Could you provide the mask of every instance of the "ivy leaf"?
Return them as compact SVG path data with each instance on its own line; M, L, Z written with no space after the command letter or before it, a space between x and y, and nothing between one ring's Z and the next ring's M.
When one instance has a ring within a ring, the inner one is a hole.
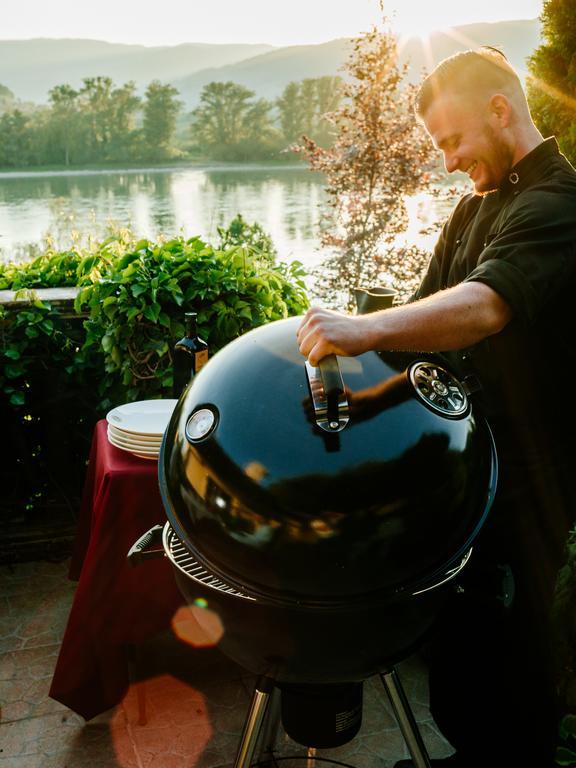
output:
M158 319L161 310L161 306L157 303L150 304L152 305L147 305L144 309L143 313L144 317L154 323L156 323Z
M20 406L25 404L25 395L21 392L13 392L10 397L10 403L13 405Z
M110 352L112 349L114 345L114 341L112 337L107 334L102 337L101 343L102 347L105 352Z
M10 363L4 366L4 371L7 378L12 379L18 378L20 376L25 372L25 367L20 363Z
M573 768L576 763L576 753L570 749L563 747L559 747L556 752L556 756L555 758L557 766L565 766L569 768Z

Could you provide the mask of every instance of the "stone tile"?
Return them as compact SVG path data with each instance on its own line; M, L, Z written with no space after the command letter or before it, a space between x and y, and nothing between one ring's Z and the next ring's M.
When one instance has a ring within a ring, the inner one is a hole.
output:
M11 610L11 606L8 597L4 596L5 597L0 597L0 622L3 622L4 618L9 614Z
M132 685L122 704L121 709L127 724L136 755L142 768L155 765L161 754L162 768L180 767L184 764L194 765L214 735L214 729L209 708L201 692L168 675ZM144 697L146 709L146 722L143 726L139 724L138 693ZM120 712L120 707L111 720L111 727L115 729Z
M44 664L38 663L27 666L24 659L20 659L20 674L9 679L0 682L0 688L2 703L2 715L3 723L21 719L54 713L69 714L68 709L48 696L55 659L55 655L47 655L44 659ZM17 651L11 656L25 656L31 653L27 651ZM53 651L56 646L48 646L49 651Z
M10 615L31 619L35 616L49 615L52 622L66 620L72 601L75 589L75 585L65 582L48 591L42 590L41 592L18 595L12 595L4 598L9 608Z
M40 679L51 677L58 655L60 643L6 653L0 655L0 681L5 681L24 676L31 679Z
M78 715L50 715L3 724L3 751L0 755L0 767L6 768L12 764L16 768L87 768L140 768L125 723L116 724L116 728L111 728L108 723L86 724Z
M0 768L45 768L46 758L44 755L28 755L20 757L2 758L0 754Z
M63 583L68 581L67 575L68 569L68 563L52 564L45 564L47 569L29 569L25 567L36 564L20 563L12 567L4 566L0 567L0 597L13 597L17 595L44 594L60 589Z

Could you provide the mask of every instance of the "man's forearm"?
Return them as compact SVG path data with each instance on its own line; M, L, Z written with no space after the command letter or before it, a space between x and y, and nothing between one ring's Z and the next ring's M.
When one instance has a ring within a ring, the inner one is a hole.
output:
M312 310L307 313L298 333L300 351L314 364L327 354L356 355L369 350L400 350L439 351L459 349L470 346L502 330L511 318L511 311L506 302L491 288L478 282L467 282L410 304L362 316L349 317L321 310Z
M502 330L510 319L511 313L508 306L498 294L486 285L476 282L470 282L442 291L413 303L395 308L385 316L374 318L374 349L434 351L444 351L466 348Z

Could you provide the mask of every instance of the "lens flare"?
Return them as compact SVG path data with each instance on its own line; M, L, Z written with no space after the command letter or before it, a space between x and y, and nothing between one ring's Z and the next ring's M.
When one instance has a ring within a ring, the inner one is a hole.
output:
M183 606L177 610L172 619L172 629L175 635L179 640L197 648L203 648L212 647L218 644L224 633L224 628L218 614L208 608L208 602L199 597L192 606Z

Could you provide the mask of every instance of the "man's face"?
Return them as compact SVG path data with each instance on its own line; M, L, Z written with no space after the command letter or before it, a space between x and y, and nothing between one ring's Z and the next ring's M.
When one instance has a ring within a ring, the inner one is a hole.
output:
M513 151L506 141L504 133L490 111L488 101L483 105L479 99L477 105L454 94L447 93L436 97L426 112L424 118L426 128L435 146L442 151L447 172L461 171L468 174L474 185L475 194L484 194L497 188L508 173L513 164Z

